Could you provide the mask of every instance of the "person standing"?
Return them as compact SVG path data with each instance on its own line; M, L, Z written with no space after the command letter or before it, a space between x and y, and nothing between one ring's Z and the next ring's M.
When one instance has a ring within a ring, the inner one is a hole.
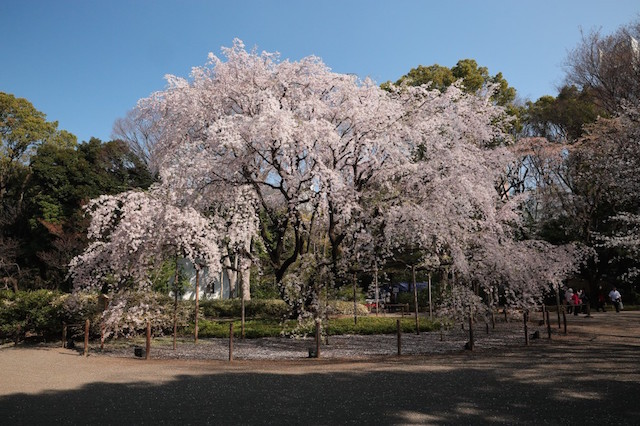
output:
M573 305L574 315L575 316L576 316L580 313L581 307L580 291L578 291L572 295L571 304Z
M621 296L616 287L613 287L609 294L609 297L616 310L616 312L620 312L621 298Z
M606 299L603 291L602 286L599 286L597 296L597 311L600 311L601 308L603 313L604 312L605 312Z
M573 290L574 289L570 288L565 292L565 304L567 307L567 313L571 314L573 310L572 308L573 296Z

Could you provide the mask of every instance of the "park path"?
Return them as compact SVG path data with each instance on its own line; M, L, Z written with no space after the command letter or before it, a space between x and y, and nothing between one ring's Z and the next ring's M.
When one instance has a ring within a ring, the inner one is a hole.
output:
M568 317L568 335L554 334L553 340L539 339L530 345L442 354L345 360L340 359L256 361L149 360L97 356L81 357L75 352L57 348L0 348L0 416L4 424L265 424L509 424L640 424L640 311L594 314L592 318Z

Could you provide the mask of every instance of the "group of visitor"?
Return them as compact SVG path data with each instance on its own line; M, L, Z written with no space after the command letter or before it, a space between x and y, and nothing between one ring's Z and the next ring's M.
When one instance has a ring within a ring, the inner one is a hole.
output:
M588 297L584 291L580 289L575 293L571 287L565 293L565 302L567 306L567 313L573 313L576 317L580 312L588 313L587 307L589 303Z
M582 312L585 312L589 301L588 297L585 292L581 289L576 292L575 293L571 287L565 292L564 301L567 308L567 313L573 313L577 315ZM618 313L623 309L623 306L620 292L614 286L608 295L608 299ZM606 302L607 298L601 286L599 286L597 294L597 311L605 312Z

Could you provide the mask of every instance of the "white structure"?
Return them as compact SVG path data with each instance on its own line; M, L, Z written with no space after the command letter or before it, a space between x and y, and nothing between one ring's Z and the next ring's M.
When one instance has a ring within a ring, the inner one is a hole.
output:
M230 299L230 284L229 275L230 271L223 269L221 273L217 273L212 276L209 272L207 268L202 268L199 274L199 295L200 299ZM186 259L181 259L178 262L181 273L188 278L189 284L181 298L184 300L195 300L196 276L196 271L192 263ZM174 280L171 277L171 282Z

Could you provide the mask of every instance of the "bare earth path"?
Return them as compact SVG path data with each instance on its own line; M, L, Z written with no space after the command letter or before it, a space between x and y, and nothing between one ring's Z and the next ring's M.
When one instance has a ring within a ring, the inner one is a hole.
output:
M6 347L0 350L0 424L423 424L595 424L640 424L640 312L598 313L591 318L569 317L569 335L554 334L552 341L542 338L525 347L518 341L506 347L480 344L487 337L477 331L478 348L472 352L428 353L419 355L362 357L357 359L326 358L320 359L239 360L231 363L221 360L184 360L154 359L146 361L137 358L92 355L85 359L73 351L48 347Z

